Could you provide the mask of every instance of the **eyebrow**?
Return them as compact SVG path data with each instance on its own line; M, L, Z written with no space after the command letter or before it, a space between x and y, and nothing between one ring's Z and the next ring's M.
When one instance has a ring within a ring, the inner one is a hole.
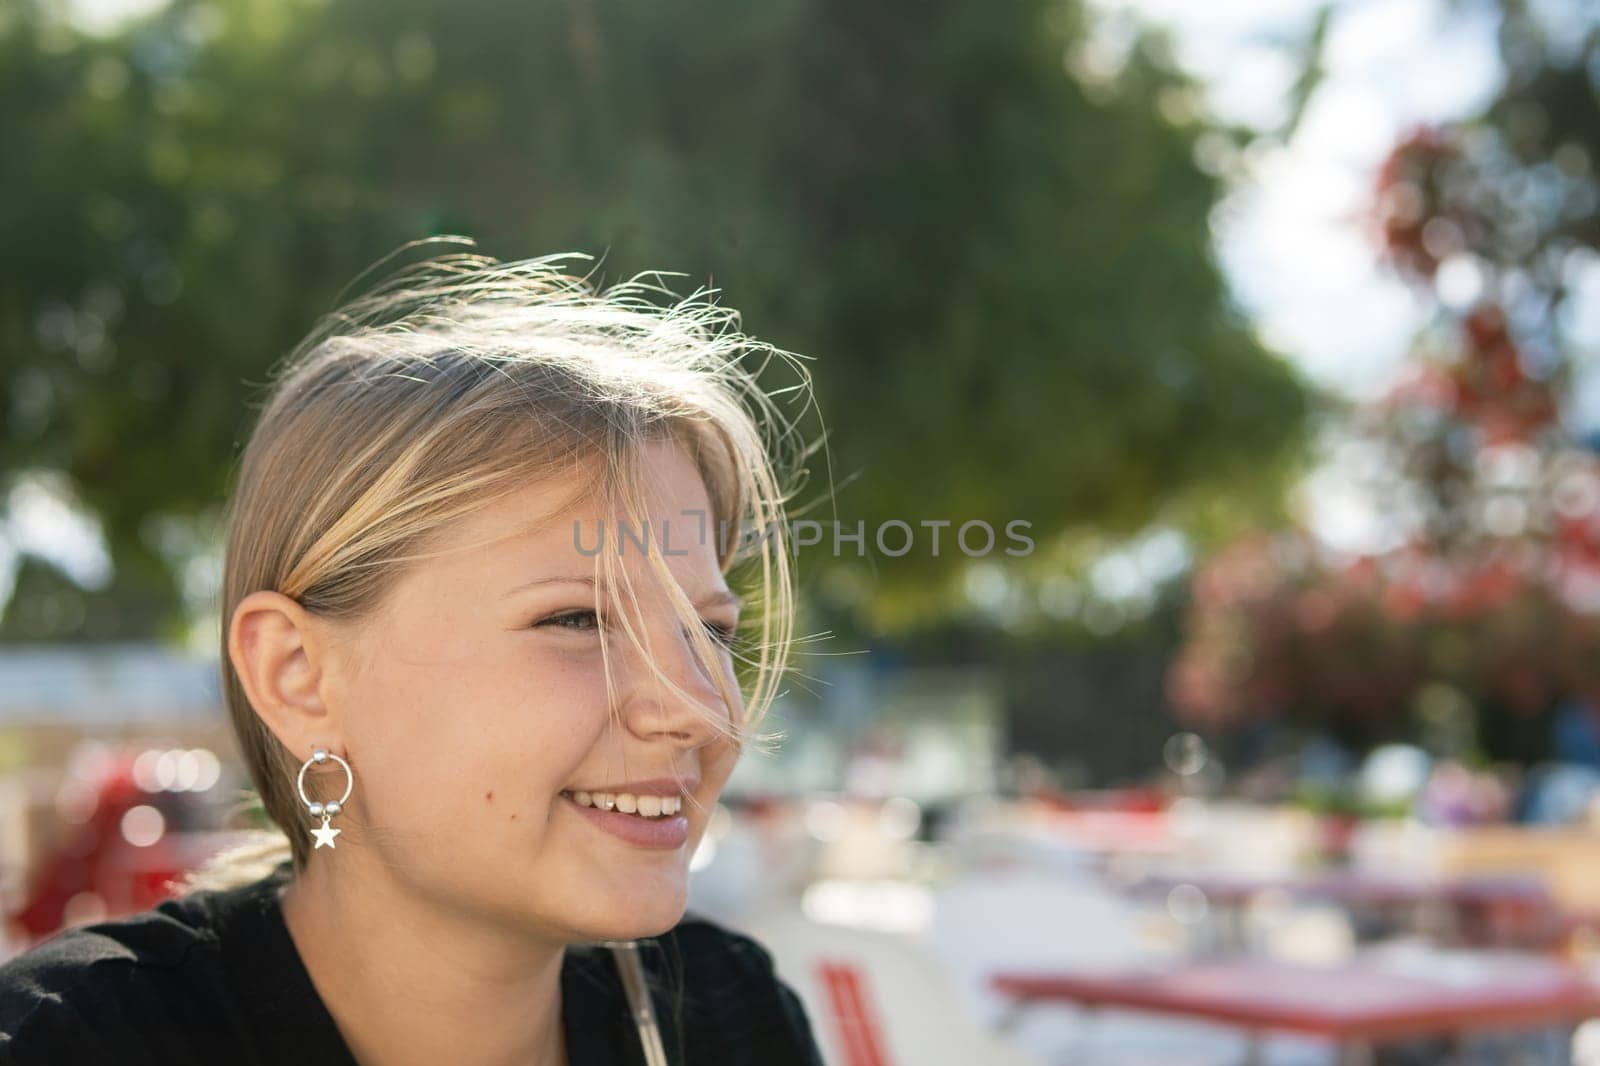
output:
M533 579L515 586L505 592L500 599L508 598L518 593L534 588L559 584L571 584L585 586L591 589L596 588L596 581L590 577L553 576ZM727 589L719 589L695 601L694 605L698 610L716 606L731 606L740 609L743 605L742 599Z

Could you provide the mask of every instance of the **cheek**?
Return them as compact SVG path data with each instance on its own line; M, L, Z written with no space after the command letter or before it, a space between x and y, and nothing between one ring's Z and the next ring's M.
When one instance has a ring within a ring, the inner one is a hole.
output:
M514 829L542 823L558 791L566 786L605 735L607 721L603 675L569 656L530 653L407 661L397 654L380 682L368 686L359 698L360 712L352 715L351 748L361 754L370 794L381 809L371 812L375 820L437 826L457 819L490 816Z

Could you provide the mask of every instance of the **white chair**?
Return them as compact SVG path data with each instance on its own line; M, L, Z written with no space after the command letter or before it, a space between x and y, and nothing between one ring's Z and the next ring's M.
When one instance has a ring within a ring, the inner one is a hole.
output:
M912 940L899 935L812 922L796 909L775 908L751 914L739 926L772 951L779 975L796 990L807 1010L827 1063L842 1066L1044 1066L1040 1061L983 1028L938 958Z

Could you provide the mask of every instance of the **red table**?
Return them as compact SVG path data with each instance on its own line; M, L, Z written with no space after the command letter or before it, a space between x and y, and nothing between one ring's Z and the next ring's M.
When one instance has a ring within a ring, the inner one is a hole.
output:
M1403 955L1375 951L1340 966L1316 967L1249 958L1141 972L1050 974L1004 973L991 978L994 988L1014 1000L1011 1021L1020 1009L1041 1003L1153 1012L1236 1026L1251 1034L1253 1062L1262 1032L1283 1031L1323 1037L1340 1046L1346 1062L1365 1062L1372 1044L1404 1039L1573 1025L1600 1014L1600 986L1573 967L1544 956L1504 952L1434 952Z
M1266 892L1281 892L1300 898L1333 901L1349 905L1400 906L1439 900L1453 905L1504 905L1534 908L1551 905L1552 899L1542 880L1530 875L1465 875L1434 877L1387 875L1361 871L1337 870L1282 876L1205 872L1186 874L1171 873L1147 876L1129 887L1138 894L1165 893L1178 885L1192 884L1220 903L1240 904Z
M1557 940L1564 929L1556 902L1541 879L1528 875L1466 875L1433 877L1386 875L1365 871L1335 870L1279 876L1197 871L1187 875L1173 873L1148 876L1128 886L1129 891L1138 896L1165 896L1178 886L1193 885L1210 903L1238 921L1237 911L1269 893L1300 900L1330 902L1352 909L1385 912L1403 911L1412 914L1414 924L1450 939L1476 941L1475 946L1520 947L1545 947ZM1236 929L1226 949L1238 949L1242 938Z

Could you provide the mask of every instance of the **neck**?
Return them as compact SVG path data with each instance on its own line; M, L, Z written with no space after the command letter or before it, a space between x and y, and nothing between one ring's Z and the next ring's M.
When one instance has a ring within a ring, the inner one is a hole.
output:
M472 1066L566 1066L560 978L565 945L559 940L510 935L486 916L450 910L399 881L381 865L341 854L339 868L317 856L281 890L284 921L317 991L358 1063L404 1064L449 1062Z

